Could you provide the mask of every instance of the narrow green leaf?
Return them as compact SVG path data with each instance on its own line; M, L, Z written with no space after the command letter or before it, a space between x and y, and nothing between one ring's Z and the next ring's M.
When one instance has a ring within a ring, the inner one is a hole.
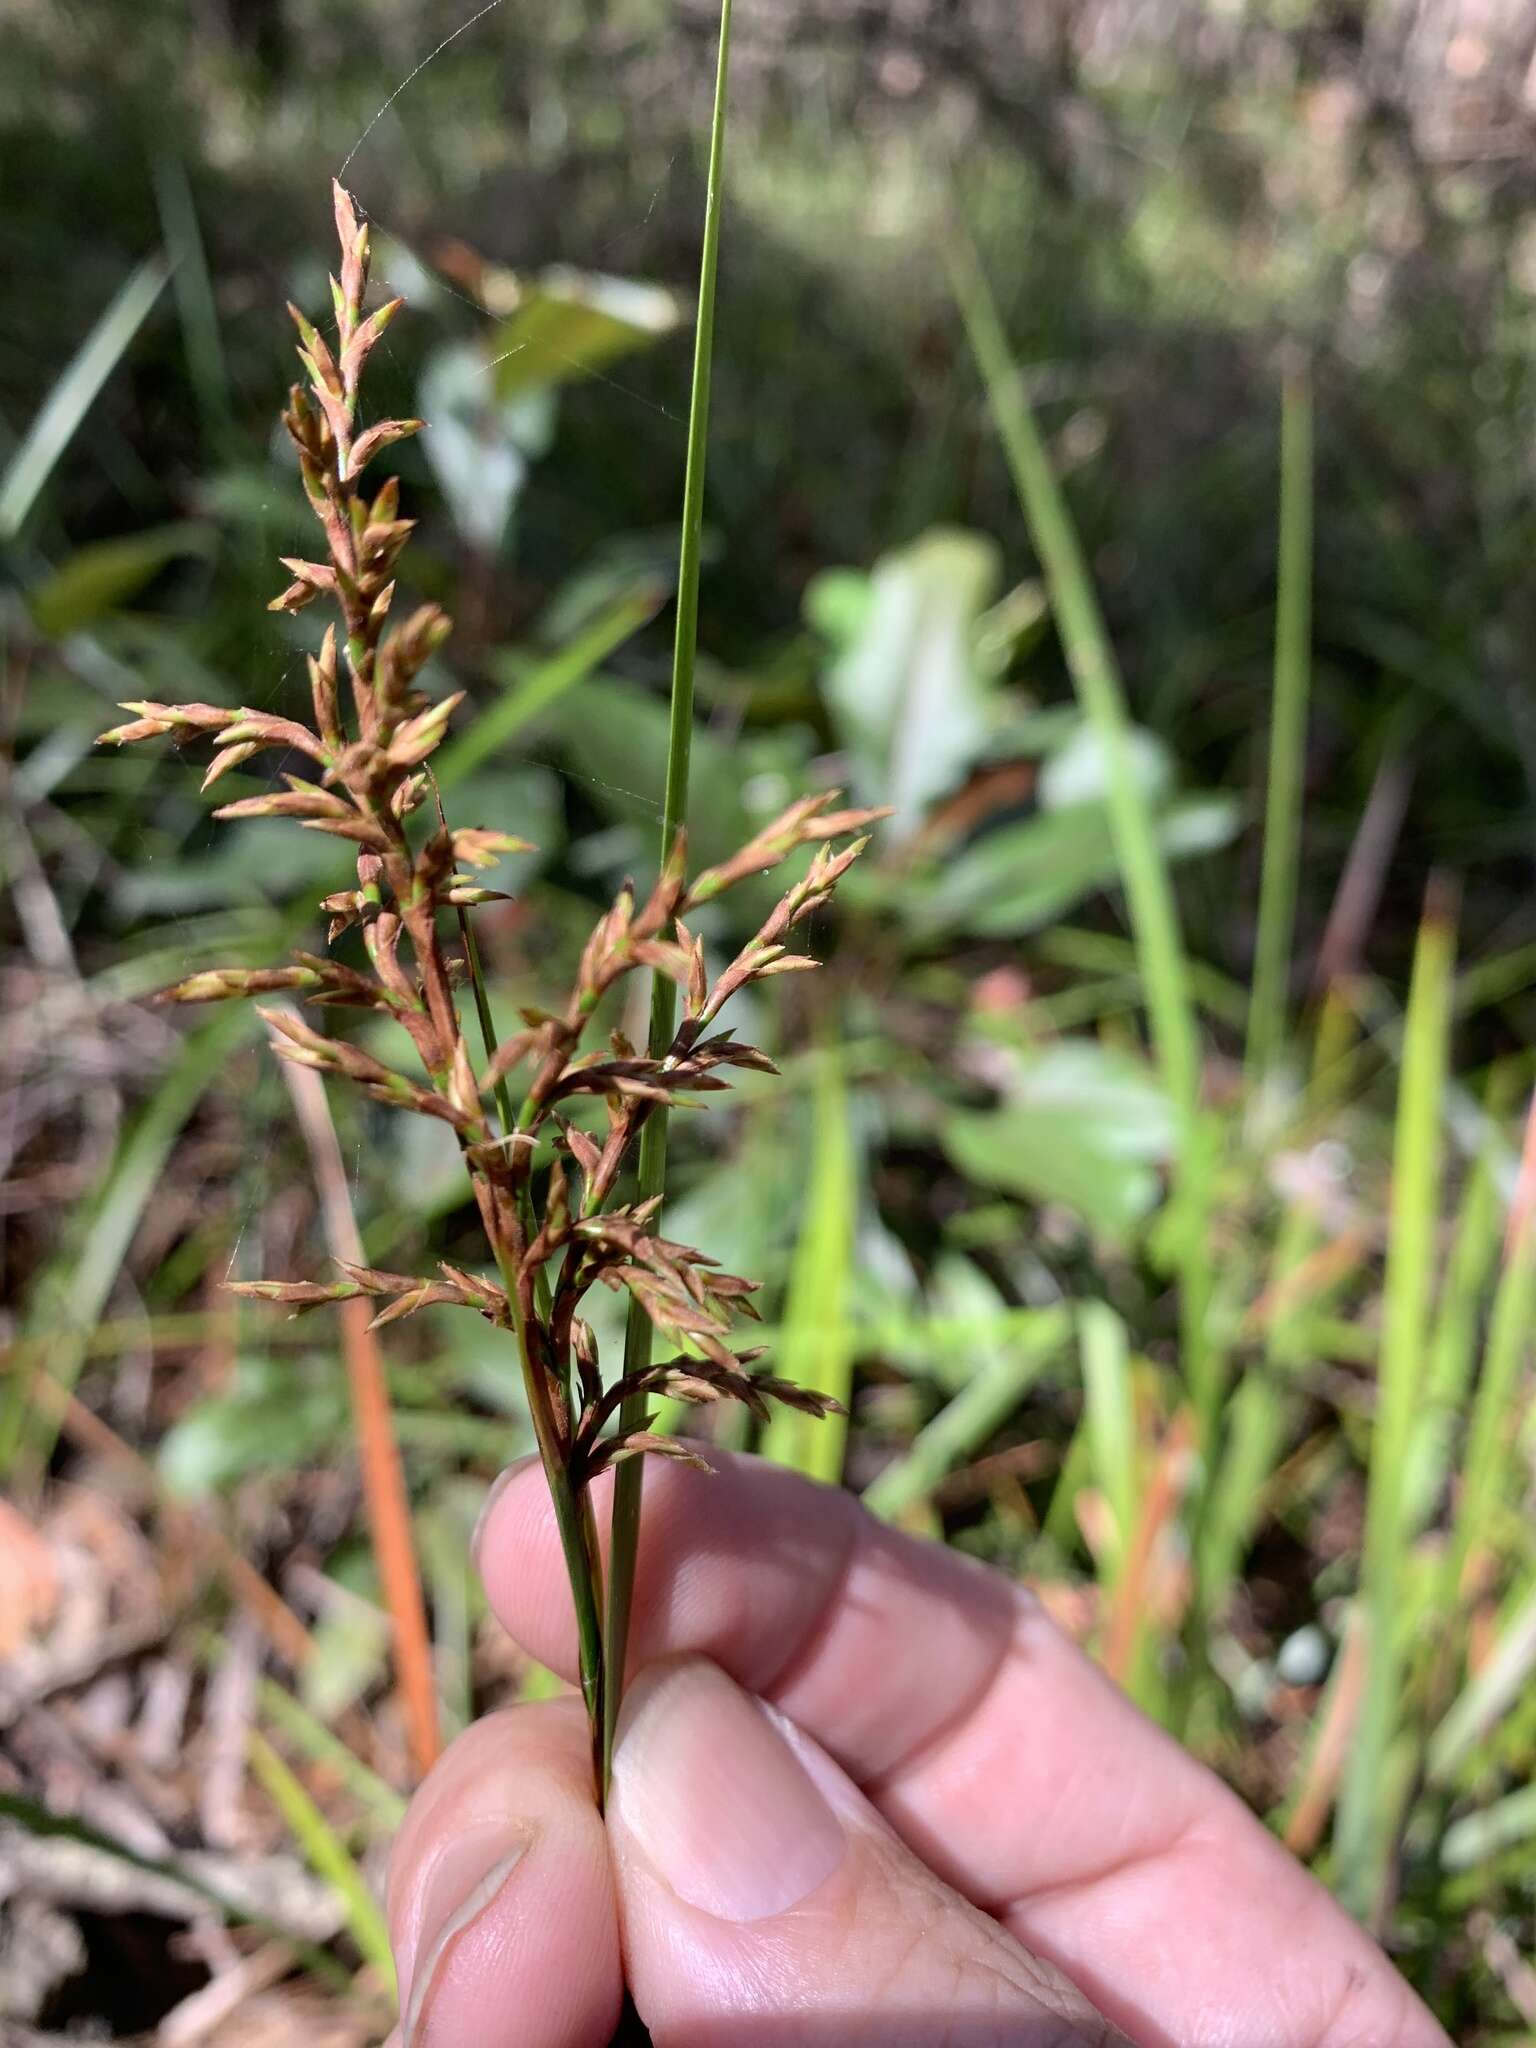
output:
M165 286L170 271L162 255L146 258L127 278L86 339L60 375L0 478L0 541L13 539L19 534L56 465L86 417L105 382L122 359Z
M508 745L533 720L581 682L655 614L661 597L654 585L648 585L615 602L562 649L538 663L509 675L506 691L497 701L478 708L475 719L440 750L433 766L439 786L447 791Z
M973 1454L1009 1420L1034 1382L1065 1346L1070 1327L1065 1310L1045 1309L1030 1312L1030 1323L1015 1336L983 1348L981 1368L919 1432L906 1452L887 1466L863 1493L864 1505L887 1520L930 1495L947 1474Z
M1122 1319L1106 1303L1090 1301L1079 1306L1078 1323L1085 1402L1084 1412L1093 1480L1106 1499L1113 1517L1117 1542L1116 1574L1124 1559L1137 1518L1139 1490L1135 1413L1127 1333Z
M993 418L1045 576L1066 658L1081 706L1104 749L1111 823L1146 987L1153 1032L1170 1095L1184 1113L1192 1115L1198 1087L1199 1048L1186 959L1169 875L1159 850L1151 802L1138 774L1124 687L1075 527L1006 341L995 302L971 247L956 236L949 253L955 294L984 384Z
M1409 1467L1417 1419L1422 1411L1428 1350L1426 1338L1435 1267L1440 1139L1445 1093L1454 939L1449 916L1432 902L1420 927L1406 1017L1396 1125L1385 1293L1385 1321L1371 1449L1360 1598L1367 1632L1367 1674L1360 1716L1340 1790L1336 1835L1340 1892L1351 1909L1363 1917L1376 1907L1385 1879L1396 1817L1381 1793L1401 1709L1404 1648L1402 1627L1411 1529L1409 1517Z
M171 260L174 289L188 367L206 434L234 445L235 425L229 370L221 332L219 311L190 183L181 159L168 151L156 163L154 185L164 241Z
M181 522L94 543L78 550L28 592L28 605L39 631L55 639L83 629L103 615L122 608L171 561L183 555L209 553L212 543L211 529L192 522Z
M1494 1294L1487 1340L1475 1389L1457 1490L1457 1505L1445 1558L1442 1594L1450 1612L1456 1611L1464 1572L1474 1548L1491 1542L1511 1481L1522 1408L1517 1396L1521 1364L1530 1357L1532 1321L1536 1308L1536 1229L1526 1224L1505 1259Z
M252 1769L316 1875L335 1890L343 1902L351 1934L364 1958L379 1972L392 1997L396 1991L393 1959L385 1920L355 1860L284 1760L259 1732L251 1729L248 1740Z
M262 1715L316 1762L333 1769L359 1803L385 1828L396 1830L404 1819L407 1801L355 1755L353 1751L275 1680L263 1679L257 1696Z
M90 1334L105 1307L146 1206L158 1184L173 1145L207 1089L226 1064L236 1045L258 1028L254 1013L241 1004L223 1009L188 1035L158 1089L131 1125L98 1195L84 1210L66 1248L43 1275L35 1291L25 1330L48 1329L55 1339L46 1369L61 1388L72 1388L83 1363ZM45 1412L33 1408L28 1374L15 1374L0 1408L0 1473L7 1473L24 1442L37 1458L46 1460L56 1438L57 1420L52 1407Z
M1078 700L1102 747L1111 831L1132 927L1156 1054L1182 1132L1175 1186L1183 1370L1192 1391L1202 1446L1209 1456L1218 1421L1226 1364L1213 1343L1210 1310L1214 1287L1207 1221L1214 1135L1199 1128L1201 1050L1190 972L1166 859L1158 842L1153 803L1137 768L1134 737L1121 676L1074 523L1009 348L994 298L969 239L957 233L947 247L955 296L1039 561Z
M1514 1091L1515 1062L1497 1064L1489 1080L1481 1144L1466 1183L1431 1344L1423 1410L1416 1422L1408 1479L1410 1524L1417 1530L1434 1514L1447 1478L1458 1428L1466 1413L1477 1354L1477 1342L1498 1257L1505 1212L1499 1181L1505 1146L1502 1124Z
M838 1054L829 1048L820 1064L813 1101L813 1136L805 1203L791 1266L776 1371L785 1378L831 1396L847 1407L850 1400L853 1344L848 1312L852 1280L858 1182L847 1095ZM833 1485L841 1478L848 1426L847 1414L819 1418L780 1408L764 1431L759 1449L765 1458Z
M1258 1078L1274 1064L1284 1039L1299 856L1305 739L1310 676L1312 510L1312 402L1309 370L1298 362L1285 377L1282 401L1280 502L1274 678L1261 882L1247 1054L1250 1077Z
M1494 1649L1443 1718L1430 1741L1427 1760L1430 1780L1441 1785L1450 1780L1463 1762L1519 1700L1526 1697L1536 1662L1536 1589L1531 1588L1501 1632Z
M1536 1783L1523 1786L1477 1812L1463 1816L1447 1827L1440 1843L1441 1868L1453 1872L1473 1869L1510 1848L1518 1847L1536 1836Z

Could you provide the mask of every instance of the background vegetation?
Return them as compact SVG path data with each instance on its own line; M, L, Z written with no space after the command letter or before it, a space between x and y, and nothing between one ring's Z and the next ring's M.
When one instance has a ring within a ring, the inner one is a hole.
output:
M1467 0L1169 0L867 6L856 0L740 0L708 501L692 828L703 859L722 855L803 785L842 783L897 814L816 943L825 972L776 982L748 1023L789 1079L674 1132L675 1233L764 1279L781 1369L851 1395L847 1435L776 1428L766 1447L1039 1584L1062 1618L1376 1926L1458 2041L1519 2041L1536 2028L1536 1628L1526 1119L1536 1026L1531 687L1536 246L1530 10ZM479 715L440 761L469 814L537 841L476 927L504 1011L560 988L596 904L653 860L714 14L657 0L503 1L384 103L473 8L388 0L7 4L1 100L0 539L3 611L0 1545L0 2017L47 2037L376 2042L389 2000L371 1879L412 1777L403 1670L360 1501L353 1399L368 1370L328 1326L233 1306L224 1278L319 1270L349 1207L375 1262L409 1268L474 1240L456 1162L409 1120L295 1102L241 1015L172 1021L142 998L192 968L309 942L335 853L295 827L217 828L176 760L91 751L119 698L185 696L277 708L303 691L304 626L263 609L306 516L274 419L290 373L282 299L323 300L329 177L343 162L412 316L391 330L375 402L433 422L401 455L416 585L461 621L443 660ZM522 1670L481 1608L466 1549L486 1481L527 1437L513 1359L473 1318L421 1317L384 1344L445 1732L545 1675Z

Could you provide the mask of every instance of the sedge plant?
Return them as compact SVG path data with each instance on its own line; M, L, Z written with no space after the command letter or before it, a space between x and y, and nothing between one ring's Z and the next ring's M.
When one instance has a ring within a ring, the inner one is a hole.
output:
M730 858L689 877L682 826L671 834L656 884L642 899L627 885L591 931L563 1004L522 1010L518 1032L498 1038L467 913L496 895L478 875L526 843L505 830L450 824L431 771L463 693L432 696L428 677L452 623L434 603L394 620L398 568L414 522L400 517L397 479L365 490L363 474L386 448L424 428L420 419L361 420L360 389L368 358L403 302L366 310L370 235L339 182L333 194L341 263L333 281L334 343L294 308L305 381L293 386L284 419L325 545L321 559L284 558L291 579L271 608L288 614L326 603L338 614L308 662L313 723L246 708L143 702L104 741L215 742L205 789L264 749L303 763L276 788L223 805L220 818L287 818L355 847L355 878L324 899L331 948L342 942L354 955L298 953L286 966L201 971L162 994L172 1004L280 994L287 1002L260 1010L279 1057L357 1087L376 1102L446 1123L457 1141L486 1240L489 1272L443 1263L429 1276L338 1261L339 1278L238 1282L234 1291L302 1311L368 1297L376 1329L433 1304L461 1306L507 1332L515 1350L569 1576L578 1633L582 1692L600 1760L605 1696L602 1571L590 1488L602 1472L645 1454L702 1464L695 1446L650 1429L653 1401L739 1402L764 1421L772 1403L821 1417L837 1404L762 1369L762 1352L734 1341L756 1285L657 1230L658 1194L634 1192L634 1167L646 1134L672 1105L726 1088L731 1069L774 1070L770 1059L719 1022L725 1005L746 986L816 965L788 942L862 852L875 811L839 808L835 790L799 799ZM713 975L689 918L701 905L809 847L813 856L750 939ZM676 990L681 1013L664 1041L639 1051L616 1029L602 1046L585 1042L612 990L642 969ZM599 1285L622 1295L659 1340L660 1356L606 1377L584 1299ZM311 1022L293 1005L370 1010L402 1026L415 1052L410 1072ZM461 1014L461 994L485 1049L477 1057Z

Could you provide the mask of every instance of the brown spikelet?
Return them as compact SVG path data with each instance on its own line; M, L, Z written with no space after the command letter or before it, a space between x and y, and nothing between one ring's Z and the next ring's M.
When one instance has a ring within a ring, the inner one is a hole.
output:
M212 743L205 790L264 750L313 765L216 808L220 820L286 819L349 843L356 871L321 900L331 942L350 932L357 962L304 951L282 966L220 967L189 975L157 999L169 1005L280 996L259 1009L278 1057L380 1103L439 1121L452 1129L498 1281L446 1262L427 1276L367 1267L351 1233L336 1281L240 1281L234 1292L300 1312L340 1306L349 1357L372 1360L354 1383L371 1525L389 1539L389 1588L404 1669L426 1641L405 1496L390 1431L375 1333L428 1307L466 1307L515 1338L540 1455L570 1527L579 1526L581 1492L606 1467L646 1454L709 1467L687 1442L634 1427L631 1401L739 1402L761 1423L775 1403L818 1416L836 1404L760 1369L761 1350L732 1348L757 1285L660 1232L660 1197L624 1202L624 1175L657 1112L709 1103L742 1072L773 1074L773 1061L716 1023L730 997L754 983L816 965L792 935L830 901L882 811L841 808L837 791L800 797L732 856L688 880L687 841L679 831L650 887L624 886L592 927L564 1000L521 1011L522 1030L497 1041L467 913L498 898L480 878L507 856L531 850L507 820L450 825L439 798L436 829L412 830L408 821L437 791L431 764L464 693L435 694L433 670L453 623L436 603L408 605L406 559L415 525L393 475L366 494L359 479L387 448L424 429L418 418L359 423L359 393L373 351L402 308L397 298L369 308L370 234L340 183L332 191L339 254L325 329L293 307L301 373L282 414L317 531L313 552L281 558L288 579L271 608L290 615L319 604L330 618L306 665L312 726L263 708L133 701L104 743ZM810 847L809 865L712 980L703 936L685 919L737 884L780 865ZM622 1294L667 1340L666 1361L606 1384L593 1321L579 1312L594 1285ZM636 973L669 978L682 992L683 1018L669 1046L640 1051L617 1029L603 1049L598 1015L619 984ZM374 1010L403 1027L402 1067L311 1021L317 1011ZM463 1032L461 984L469 975L484 1028L481 1071ZM570 1555L573 1589L596 1599L581 1544ZM412 1696L431 1698L431 1670L415 1669ZM430 1762L431 1731L417 1726L418 1763ZM585 1100L591 1130L571 1120L569 1106Z

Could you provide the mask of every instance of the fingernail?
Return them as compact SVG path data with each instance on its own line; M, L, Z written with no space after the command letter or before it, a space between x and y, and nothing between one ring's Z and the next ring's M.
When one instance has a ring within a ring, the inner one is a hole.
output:
M398 1956L403 2012L401 2035L403 2048L419 2048L424 2013L450 1947L490 1906L528 1850L529 1840L500 1819L463 1827L450 1839L426 1874L416 1937L410 1952Z
M493 1481L488 1490L471 1536L470 1553L472 1563L478 1573L481 1545L495 1506L512 1482L536 1460L536 1454L530 1453L511 1462Z
M650 1668L632 1688L622 1714L614 1767L612 1813L677 1897L723 1921L750 1922L784 1912L808 1896L835 1870L844 1855L845 1836L833 1812L767 1711L706 1660L688 1659Z

